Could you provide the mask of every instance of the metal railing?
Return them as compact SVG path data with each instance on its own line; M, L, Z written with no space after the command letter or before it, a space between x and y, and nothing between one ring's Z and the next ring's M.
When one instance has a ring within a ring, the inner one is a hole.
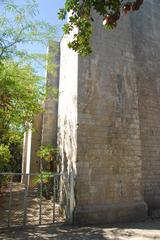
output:
M40 173L32 173L28 174L18 173L0 173L0 227L4 227L33 225L37 225L53 223L58 222L63 222L64 218L60 210L60 178L62 177L62 173L51 173L44 172Z

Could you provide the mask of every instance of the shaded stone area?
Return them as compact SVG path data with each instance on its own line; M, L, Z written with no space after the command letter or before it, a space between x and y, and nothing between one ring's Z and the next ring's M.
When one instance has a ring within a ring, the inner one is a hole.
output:
M109 225L102 226L96 227L73 227L66 225L62 224L52 225L47 226L45 225L34 227L29 227L24 229L22 228L15 228L0 230L0 239L11 240L9 239L14 239L18 240L23 239L38 239L47 240L51 239L60 240L128 240L126 239L135 240L145 240L160 239L160 220L149 220L139 223L135 223L127 225L126 224L116 225L109 226Z

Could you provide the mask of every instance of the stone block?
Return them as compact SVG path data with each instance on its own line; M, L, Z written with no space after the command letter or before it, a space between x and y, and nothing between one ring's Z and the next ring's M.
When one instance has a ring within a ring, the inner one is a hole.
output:
M75 208L74 215L74 220L73 224L80 225L90 225L112 223L120 223L127 222L140 221L144 220L147 216L147 206L145 202L132 202L134 203L129 202L131 203L122 203L112 204L103 206L93 206L89 205L82 208Z

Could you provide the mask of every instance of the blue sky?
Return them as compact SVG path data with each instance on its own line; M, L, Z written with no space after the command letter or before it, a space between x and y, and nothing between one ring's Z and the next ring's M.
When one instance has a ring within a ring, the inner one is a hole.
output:
M59 20L57 16L58 9L63 7L65 0L38 0L40 13L39 18L42 20L49 22L50 24L59 25L59 29L60 29L62 25L62 21ZM62 30L61 33L62 35ZM22 0L24 1L26 0Z
M56 25L57 27L57 34L59 41L62 36L63 33L62 28L64 22L58 19L58 12L59 8L63 8L65 0L35 0L38 2L39 6L39 14L36 18L36 19L41 21L45 21L51 24L52 25ZM35 43L36 44L22 45L20 43L19 47L22 48L23 48L32 53L46 53L47 50L46 47L39 46L37 42L37 44ZM21 5L23 5L29 1L30 2L32 2L32 0L13 0L16 4ZM37 69L37 66L33 66L38 73L39 74L43 76L45 76L45 70L42 68L39 69L39 66ZM3 4L0 4L0 12L3 8Z
M63 8L65 0L35 0L38 2L39 6L39 14L38 18L41 20L49 22L51 24L55 25L59 25L59 29L62 26L63 22L58 19L57 14L59 8ZM28 1L26 0L15 0L15 2L21 5L25 4ZM62 30L61 33L62 35Z
M63 33L62 31L62 27L63 23L62 21L58 19L57 14L59 8L63 8L63 7L65 0L37 0L37 1L39 4L39 19L42 20L49 22L50 24L57 25L57 32L59 36L60 37L61 37ZM33 45L31 51L37 51L38 45ZM44 69L43 68L40 72L39 70L40 75L45 75ZM46 49L41 49L41 52L44 53L46 52ZM25 0L18 0L21 2L25 2Z
M65 0L37 0L37 1L39 5L39 14L38 19L44 21L45 21L53 25L57 25L57 33L59 37L60 38L61 38L63 33L62 30L63 21L59 20L57 16L58 9L63 7ZM46 49L38 46L38 44L30 44L28 48L27 49L32 52L46 53ZM15 0L16 3L24 5L23 4L27 1L25 0ZM45 74L44 68L40 70L38 70L38 72L39 74L44 76ZM26 45L25 47L27 47Z

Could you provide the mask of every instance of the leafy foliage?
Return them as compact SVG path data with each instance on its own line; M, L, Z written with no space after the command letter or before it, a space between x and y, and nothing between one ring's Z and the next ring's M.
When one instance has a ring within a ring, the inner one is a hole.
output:
M28 51L19 48L19 43L22 46L27 43L28 44L38 43L46 46L48 45L48 41L52 41L55 34L56 30L55 26L52 26L46 22L36 20L36 16L38 15L38 3L34 0L30 1L26 1L25 5L20 6L16 4L14 0L5 0L3 3L3 10L0 16L0 60L2 60L11 57L16 57L22 60L27 60L29 55ZM35 57L36 60L37 55L34 56L32 53L31 58L32 59ZM39 54L38 57L44 57Z
M14 0L4 0L0 6L2 10L0 14L0 136L1 134L0 143L1 148L0 167L7 172L8 169L20 171L18 165L21 160L23 134L26 129L31 126L32 121L35 115L42 111L42 104L45 99L46 95L43 78L37 75L35 70L32 66L36 67L36 64L42 68L46 66L46 60L50 60L54 56L49 54L29 53L26 49L26 44L38 43L40 47L47 47L50 42L54 39L55 33L55 26L52 26L45 22L38 21L36 18L38 14L38 5L36 0L26 1L24 5L17 5ZM49 64L48 68L52 69L52 75L56 67ZM53 46L55 51L56 54L56 47ZM6 165L3 164L4 161Z
M92 26L91 22L95 20L91 17L91 9L93 9L99 13L103 18L103 24L106 29L112 29L116 26L121 14L121 10L125 12L125 15L129 11L135 11L139 9L143 2L143 0L135 0L131 1L121 0L66 0L65 3L64 8L59 10L58 17L59 15L59 19L65 19L67 13L71 13L68 22L63 26L64 34L69 34L74 28L78 28L78 33L74 34L73 42L69 42L68 46L79 53L80 55L84 56L90 54L92 51L90 44L90 39L92 32Z
M10 156L10 151L8 146L3 144L0 144L0 172L5 171L3 170L8 169L8 165L10 160L11 154Z
M24 122L32 122L33 116L41 110L41 104L44 97L44 93L42 88L40 84L40 78L34 74L33 70L29 65L22 66L12 61L5 61L0 67L0 132L10 126L10 130L9 134L20 128L25 127Z
M32 182L34 185L42 183L43 184L49 183L50 178L54 176L53 175L51 172L43 171L41 173L34 178Z
M57 165L58 164L57 157L58 151L59 153L58 149L49 144L50 145L45 146L41 146L39 150L38 152L37 150L37 155L41 160L41 165L40 163L42 170L44 167L43 161L45 161L46 162L48 166L45 166L45 169L50 169L51 172L56 171Z
M54 179L53 174L51 172L43 171L41 173L34 178L32 182L33 184L34 185L38 187L38 193L40 194L47 199L51 199L52 194L53 196L53 191Z
M50 145L45 146L41 146L39 151L37 152L37 156L46 161L49 162L53 160L56 160L56 156L58 152L58 149L53 147L53 146L49 144Z

